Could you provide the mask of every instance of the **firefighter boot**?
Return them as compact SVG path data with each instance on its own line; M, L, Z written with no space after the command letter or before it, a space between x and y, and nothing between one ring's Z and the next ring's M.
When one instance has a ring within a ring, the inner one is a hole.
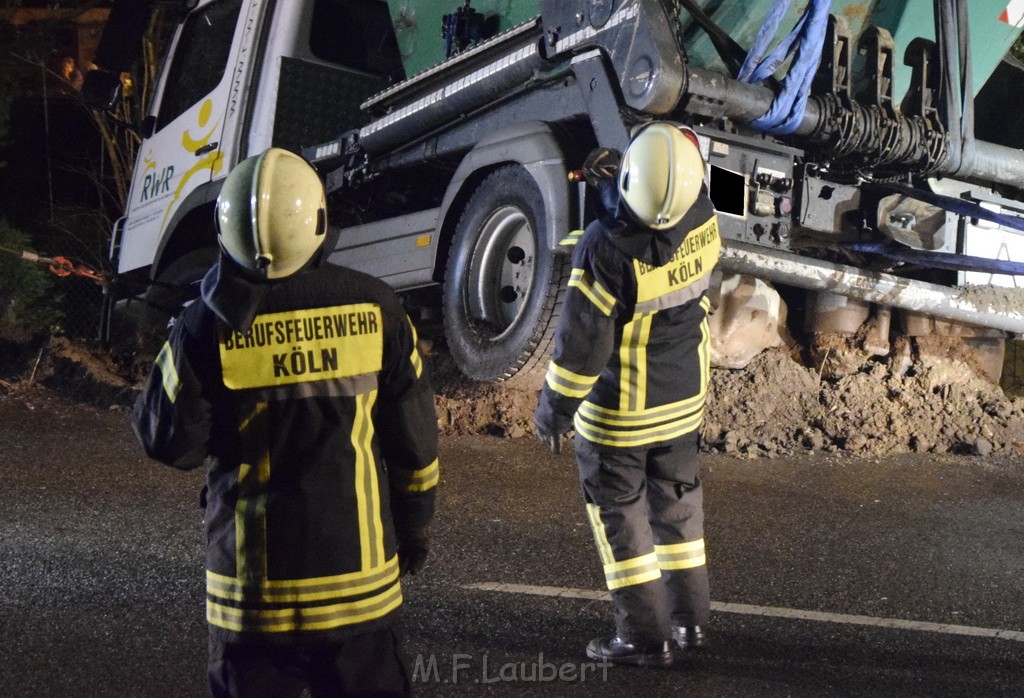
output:
M686 652L696 650L703 646L705 642L705 634L703 630L700 626L695 625L693 626L672 626L672 636L675 643L679 650Z
M663 667L671 666L673 662L672 650L668 641L645 644L635 644L627 642L616 636L595 638L589 643L586 651L589 658L598 660L602 660L612 663L642 666Z

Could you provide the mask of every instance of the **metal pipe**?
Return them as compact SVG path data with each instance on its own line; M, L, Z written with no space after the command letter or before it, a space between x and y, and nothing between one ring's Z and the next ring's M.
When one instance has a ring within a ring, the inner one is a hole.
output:
M775 94L771 88L758 84L742 83L721 73L689 65L688 70L688 93L684 98L687 110L711 116L722 116L744 122L749 122L765 114L775 99ZM793 135L800 136L809 136L819 128L821 117L819 108L813 97L808 100L803 118Z
M990 298L983 301L971 299L971 289L956 289L920 281L906 279L883 273L864 271L854 267L801 256L787 252L769 249L733 240L724 240L719 265L723 270L757 277L806 289L830 292L885 306L896 307L954 321L1020 334L1024 333L1024 313L1009 307L995 307Z
M764 114L770 107L776 95L769 87L738 82L719 73L691 66L688 70L688 94L684 101L684 109L708 116L728 118L747 123ZM997 183L1024 190L1024 151L984 141L974 141L974 149L964 153L956 177L988 184ZM833 118L817 96L808 100L803 118L793 135L820 144L827 143L834 135L834 125L822 122ZM909 119L900 128L901 147L913 136ZM920 165L915 155L914 162L904 162L910 166ZM954 174L947 171L935 174Z
M985 182L997 182L1010 185L1020 189L1024 183L1024 151L1019 149L983 141L975 140L971 150L964 153L964 158L956 177Z

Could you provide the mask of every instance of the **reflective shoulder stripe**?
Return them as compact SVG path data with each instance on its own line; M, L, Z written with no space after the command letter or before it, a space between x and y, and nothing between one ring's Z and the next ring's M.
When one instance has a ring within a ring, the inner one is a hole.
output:
M569 233L566 237L561 240L558 244L562 246L573 246L577 243L584 232L583 230L574 230Z
M181 387L181 383L174 362L173 351L169 342L165 342L156 359L155 364L161 373L163 389L171 403L175 402L178 393Z
M571 273L568 286L578 288L595 306L604 316L610 316L617 300L598 282L582 269L574 268Z
M546 384L555 392L569 398L581 398L587 396L598 379L600 375L590 376L585 376L575 373L557 365L553 360L549 365L545 380Z

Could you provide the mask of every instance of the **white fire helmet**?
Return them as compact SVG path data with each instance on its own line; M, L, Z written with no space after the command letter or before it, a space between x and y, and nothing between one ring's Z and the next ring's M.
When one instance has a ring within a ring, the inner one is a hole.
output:
M688 129L666 122L653 122L646 125L634 136L623 155L618 182L621 198L637 221L650 228L661 230L671 228L677 224L697 200L704 179L704 162L699 150L695 134Z
M272 280L288 277L304 267L318 251L326 237L326 208L324 187L316 171L299 156L280 148L271 148L261 154L247 158L237 165L227 177L217 200L216 213L219 243L224 251L236 264L261 279Z

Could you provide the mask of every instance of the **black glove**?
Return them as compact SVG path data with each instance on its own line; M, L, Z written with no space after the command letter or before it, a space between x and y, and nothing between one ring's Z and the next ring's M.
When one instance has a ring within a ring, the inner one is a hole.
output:
M535 424L536 433L540 441L550 449L553 454L559 454L561 449L561 435L554 431L547 430Z
M399 534L398 552L400 571L400 575L410 574L415 575L424 567L430 548L429 528L415 529Z

